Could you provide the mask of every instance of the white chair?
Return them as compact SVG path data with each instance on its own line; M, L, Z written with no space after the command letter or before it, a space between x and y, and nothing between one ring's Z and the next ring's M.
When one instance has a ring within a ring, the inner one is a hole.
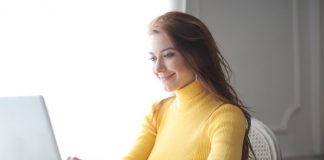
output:
M251 127L249 135L250 141L257 160L282 160L282 157L280 148L277 142L277 140L274 134L271 129L262 122L254 118L251 118Z

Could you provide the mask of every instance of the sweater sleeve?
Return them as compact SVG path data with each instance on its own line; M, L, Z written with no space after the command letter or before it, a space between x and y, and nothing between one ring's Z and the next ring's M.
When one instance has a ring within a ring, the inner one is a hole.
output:
M245 134L246 126L247 124L246 119L242 111L237 107L229 104L225 104L216 109L213 114L210 120L210 125L208 131L209 136L211 140L211 149L207 160L241 160L243 146L243 142Z
M146 116L142 125L142 130L140 133L140 134L136 140L131 150L122 160L147 160L150 154L155 142L157 130L156 127L156 122L154 121L152 121L153 113L153 111Z

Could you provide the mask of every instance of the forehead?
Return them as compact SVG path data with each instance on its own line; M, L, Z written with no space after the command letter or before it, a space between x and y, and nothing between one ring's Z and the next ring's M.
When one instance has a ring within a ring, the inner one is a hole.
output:
M151 47L151 51L154 53L159 53L163 50L167 48L174 48L174 46L169 38L165 33L161 32L157 33L154 33L150 35Z

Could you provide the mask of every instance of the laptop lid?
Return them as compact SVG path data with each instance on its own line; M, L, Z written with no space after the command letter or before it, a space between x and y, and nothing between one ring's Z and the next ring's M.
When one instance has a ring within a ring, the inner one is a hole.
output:
M61 160L61 159L56 141L53 130L44 100L42 96L21 96L17 97L0 97L0 159L3 160Z

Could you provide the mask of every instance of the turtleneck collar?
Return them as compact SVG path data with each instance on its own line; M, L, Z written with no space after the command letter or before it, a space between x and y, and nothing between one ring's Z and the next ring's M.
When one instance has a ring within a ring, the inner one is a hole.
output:
M195 80L184 87L175 91L177 102L176 102L179 107L183 105L187 104L192 101L200 94L204 92L204 89L200 83L196 80Z

